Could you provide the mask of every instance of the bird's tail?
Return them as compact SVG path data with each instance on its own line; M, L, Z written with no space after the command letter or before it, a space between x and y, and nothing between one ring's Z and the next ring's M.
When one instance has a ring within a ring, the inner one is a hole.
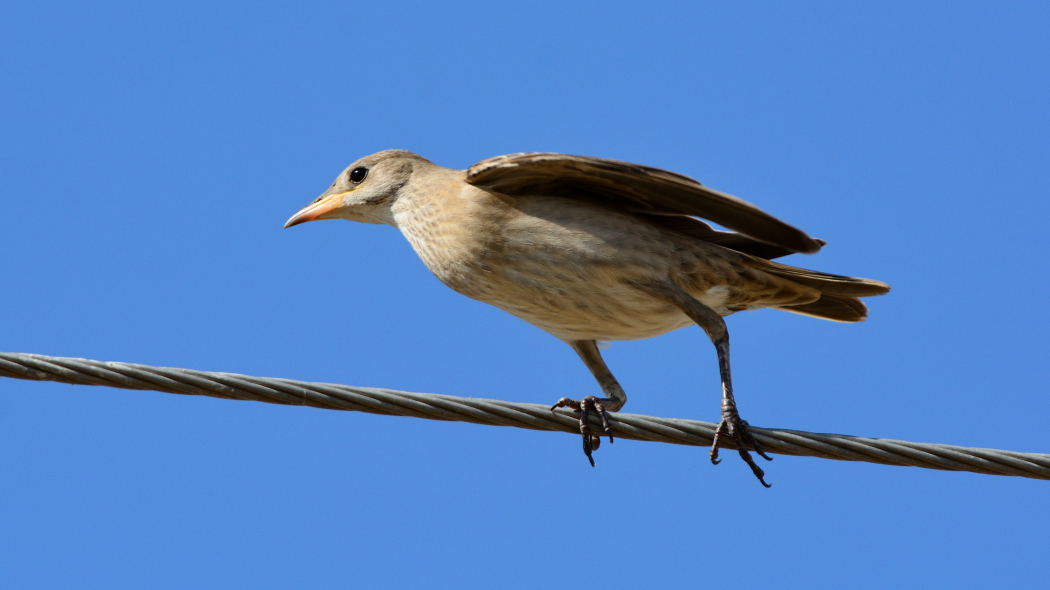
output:
M840 322L862 322L867 316L867 307L858 298L886 294L891 288L885 283L870 279L842 276L793 267L770 261L764 271L788 280L812 287L820 291L821 297L815 301L804 304L778 307L785 311Z
M868 310L865 304L858 298L822 294L820 299L810 303L799 305L779 307L781 310L808 316L840 322L860 322L866 318Z

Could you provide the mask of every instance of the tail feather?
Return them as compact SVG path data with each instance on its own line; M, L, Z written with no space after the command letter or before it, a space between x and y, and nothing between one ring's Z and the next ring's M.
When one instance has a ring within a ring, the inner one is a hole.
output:
M823 294L817 301L799 305L779 307L781 310L808 316L840 322L861 322L867 317L868 308L858 298Z
M829 295L850 298L874 296L887 293L890 289L889 285L880 281L869 279L837 275L793 267L773 262L767 262L762 270L767 273L818 289L825 297Z
M882 295L891 290L888 284L875 280L837 275L793 267L773 262L767 262L763 271L781 278L817 289L821 294L818 300L807 303L777 307L781 310L839 322L861 322L867 317L868 310L866 306L859 298L864 297Z

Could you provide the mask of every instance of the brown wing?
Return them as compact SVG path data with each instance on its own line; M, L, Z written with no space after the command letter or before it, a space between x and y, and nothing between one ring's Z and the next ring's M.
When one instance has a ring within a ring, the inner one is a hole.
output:
M470 184L508 195L544 195L597 200L638 213L662 215L682 215L702 217L762 242L782 247L792 252L816 253L824 243L781 221L739 198L707 188L695 180L684 175L644 166L606 159L548 153L524 153L500 156L481 161L467 170L466 180Z
M677 233L722 246L729 249L761 258L771 260L796 253L784 247L760 241L738 233L721 231L716 230L706 223L695 217L680 215L650 214L638 214L639 217ZM827 243L822 240L815 240L822 246Z

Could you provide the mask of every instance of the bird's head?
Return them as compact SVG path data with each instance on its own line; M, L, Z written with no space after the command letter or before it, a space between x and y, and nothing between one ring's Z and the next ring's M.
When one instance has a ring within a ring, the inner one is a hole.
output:
M402 188L410 179L414 169L421 163L430 164L427 160L411 152L400 150L386 150L365 157L355 162L345 169L325 192L308 205L297 212L285 223L285 228L311 221L326 219L345 219L367 223L394 225L391 207L397 199Z

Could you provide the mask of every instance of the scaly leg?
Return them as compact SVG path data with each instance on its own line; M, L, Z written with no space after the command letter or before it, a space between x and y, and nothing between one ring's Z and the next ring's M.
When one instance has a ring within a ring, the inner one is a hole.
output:
M604 430L609 436L611 444L613 440L608 422L607 411L619 411L627 401L626 394L610 371L602 358L594 340L566 341L579 355L597 381L607 397L599 398L588 396L579 401L565 397L561 398L550 410L565 406L580 412L580 429L583 439L583 450L592 466L596 465L591 453L599 448L601 438L592 434L589 418L590 411L594 410L602 420Z
M714 436L710 456L713 464L719 464L718 453L721 440L726 436L732 440L742 458L750 467L763 486L770 487L764 480L764 472L756 463L748 451L748 446L767 460L772 460L751 433L748 422L740 418L733 394L729 357L729 339L727 327L722 317L712 309L699 301L674 283L656 285L648 285L643 287L649 292L671 303L680 309L703 329L715 346L717 353L722 387L721 420Z

